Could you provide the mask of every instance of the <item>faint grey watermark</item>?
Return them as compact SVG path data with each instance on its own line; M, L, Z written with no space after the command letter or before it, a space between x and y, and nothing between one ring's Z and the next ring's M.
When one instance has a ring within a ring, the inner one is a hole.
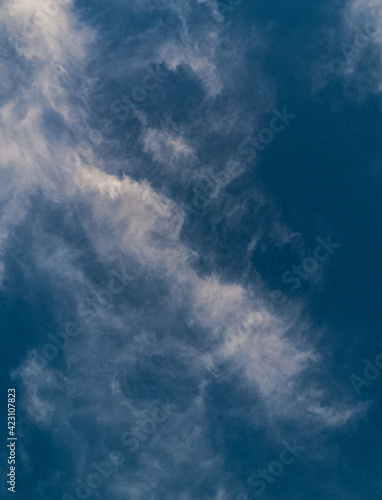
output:
M21 35L15 40L16 46L23 47L40 32L44 25L51 24L52 18L56 17L62 7L71 3L71 0L46 0L43 2L38 3L38 8L23 25Z
M369 19L362 24L354 25L352 20L349 16L345 15L348 22L352 27L355 33L352 42L341 42L340 47L347 61L352 60L360 55L363 50L375 39L382 34L382 21L380 12L370 11Z
M187 216L196 215L200 215L210 200L216 197L220 190L226 187L232 180L245 171L246 166L237 161L231 160L227 163L225 171L216 174L210 175L206 183L202 186L193 189L194 196L191 205L188 205L185 210ZM272 110L274 116L270 119L269 126L259 130L256 136L247 136L237 149L238 155L246 157L244 163L250 162L274 140L277 134L281 133L291 121L297 117L297 115L288 113L286 105L281 112L274 107Z
M365 366L363 372L363 377L353 374L350 375L349 379L358 397L361 393L361 388L364 386L369 387L374 380L379 378L382 372L382 353L379 353L375 358L373 364L369 359L364 359L363 362ZM382 343L380 345L382 348Z
M297 445L295 438L291 444L285 441L282 442L284 449L279 453L278 460L274 460L268 463L267 468L259 469L248 477L247 482L248 486L254 489L253 494L256 497L261 496L265 491L268 485L273 483L284 471L285 467L294 463L295 461L306 448ZM249 500L250 498L247 493L243 492L236 496L235 500ZM291 455L288 458L287 454Z
M59 352L65 350L71 339L76 337L81 333L78 323L72 321L68 321L64 329L54 334L50 332L47 336L50 341L43 346L40 352L35 350L34 354L34 358L40 366L44 367L58 356ZM132 275L123 268L119 272L113 269L112 275L106 288L97 292L93 302L104 308L110 307L114 296L122 292L132 279L142 277L144 273L137 273L137 271ZM92 322L96 316L96 312L90 309L85 310L80 310L78 314L83 320L86 316Z
M236 8L242 4L244 0L217 0L217 5L221 14L231 13L235 11Z
M114 100L111 104L110 108L113 113L115 113L120 120L124 121L129 117L133 110L137 109L148 97L149 93L159 88L160 84L162 84L164 80L171 73L168 70L164 71L160 64L158 63L154 65L150 65L142 79L141 84L133 87L129 95L122 94L119 98Z
M124 464L126 460L124 453L118 450L113 450L108 455L106 459L99 463L94 461L91 465L94 470L87 475L85 479L80 478L76 478L77 485L75 491L74 496L67 494L61 495L61 500L86 500L114 474L120 466ZM167 421L169 417L179 409L178 405L173 404L167 399L166 405L156 401L156 406L150 416L146 416L137 424L131 427L130 431L124 431L120 438L121 445L127 448L130 453L135 453L143 443L147 442L152 435L157 431L159 425Z
M333 242L331 237L329 234L325 240L319 236L316 240L318 244L314 250L312 256L305 257L302 262L302 265L294 265L289 269L283 273L281 279L284 284L291 285L290 292L292 294L302 286L301 280L309 280L313 274L317 272L320 267L334 252L342 244ZM270 293L270 300L273 304L278 305L284 304L288 300L286 295L281 290L277 290Z

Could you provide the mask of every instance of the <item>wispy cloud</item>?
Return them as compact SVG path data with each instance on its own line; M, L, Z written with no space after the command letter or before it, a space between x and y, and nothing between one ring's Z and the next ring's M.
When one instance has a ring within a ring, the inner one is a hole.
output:
M106 116L98 115L97 121L111 120L116 134L98 136L91 104L94 79L90 72L92 50L100 52L97 30L86 26L74 3L42 1L36 4L18 0L1 5L0 21L23 72L23 79L6 83L13 90L1 101L0 116L1 171L8 188L0 193L3 210L0 225L1 270L3 279L7 277L6 256L12 249L15 228L26 224L29 212L34 209L34 226L29 228L31 257L34 271L41 274L54 301L52 315L58 331L74 319L81 332L46 366L38 365L31 349L13 376L24 384L23 404L32 422L66 441L75 472L64 477L67 487L74 477L83 477L93 460L110 455L113 439L119 438L127 420L138 421L159 396L169 397L180 407L170 426L161 428L137 457L129 463L129 474L120 470L104 490L122 499L128 491L137 498L192 498L176 481L176 477L216 479L214 499L226 498L224 482L219 479L224 459L209 440L209 377L216 372L232 384L236 380L250 394L259 394L266 420L276 426L285 421L301 422L316 428L343 425L360 411L358 405L335 400L321 402L321 393L301 388L304 376L323 359L315 347L302 338L305 330L316 328L312 320L304 324L296 307L287 321L267 308L268 289L260 279L252 286L240 279L228 283L217 273L202 273L195 263L201 257L183 236L186 218L183 198L172 188L181 177L187 186L203 175L191 169L211 163L215 171L226 152L219 149L234 134L253 133L259 114L273 97L249 111L247 124L239 122L246 112L240 101L227 104L223 113L214 106L231 86L236 62L227 67L223 45L224 27L215 21L210 2L198 2L210 15L196 27L190 21L190 2L134 2L124 7L134 14L167 7L182 29L161 41L144 62L162 63L170 74L161 94L167 104L172 97L165 94L172 78L180 77L196 90L195 107L202 113L190 122L193 104L178 95L186 119L176 115L173 104L151 113L149 104L131 112L136 127L118 128L110 109L113 99L107 99ZM117 267L135 276L104 306L108 280ZM42 18L54 4L54 11L32 36L25 37L25 29L34 17ZM268 230L282 246L286 235L275 213ZM73 96L77 71L89 86ZM116 69L104 87L111 88L120 77ZM120 91L107 90L103 96L119 99ZM183 125L182 135L168 125L172 122ZM205 147L213 143L217 145L212 159ZM85 131L87 139L77 141L76 130ZM235 57L244 60L244 54L228 50ZM154 162L161 164L161 171L152 172ZM116 173L127 169L127 174L121 179ZM139 49L129 60L140 57ZM136 63L137 75L143 66ZM85 313L92 309L92 319Z

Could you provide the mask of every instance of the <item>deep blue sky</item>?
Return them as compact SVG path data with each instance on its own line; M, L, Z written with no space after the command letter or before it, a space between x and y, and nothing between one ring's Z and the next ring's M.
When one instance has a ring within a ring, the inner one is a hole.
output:
M152 0L42 1L38 7L25 0L5 0L0 7L0 176L0 316L2 337L1 378L3 444L0 451L2 497L36 500L72 500L80 497L77 479L85 480L116 450L125 462L83 496L92 500L301 500L377 500L382 498L381 467L381 369L358 390L355 376L364 377L365 360L373 362L382 349L382 259L381 86L382 17L374 0L332 1L230 1L236 6L225 9L214 0ZM17 494L7 492L6 399L9 386L17 392ZM339 244L307 279L299 277L295 268L315 259L319 239ZM272 475L272 464L294 440L303 449L281 473ZM285 110L293 116L288 124L276 119ZM65 345L52 348L52 336ZM359 33L369 33L358 48ZM281 128L269 133L272 123Z

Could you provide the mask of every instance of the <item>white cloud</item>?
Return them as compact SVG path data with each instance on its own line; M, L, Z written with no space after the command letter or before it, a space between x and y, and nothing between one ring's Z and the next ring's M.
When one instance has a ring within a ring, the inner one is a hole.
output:
M73 448L78 446L78 435L71 423L83 410L99 432L105 432L112 421L121 426L127 416L137 419L143 410L135 406L127 387L140 361L159 355L176 358L182 367L187 360L193 394L171 424L171 432L156 435L151 445L155 449L159 441L166 465L164 473L144 452L140 457L140 467L152 475L154 486L163 473L171 475L192 466L196 472L203 466L211 474L220 460L219 456L212 457L204 420L206 373L219 365L227 366L227 377L239 370L243 385L259 392L270 417L309 419L308 412L321 419L321 425L342 425L359 410L353 408L339 409L336 405L320 406L306 391L295 406L296 382L303 378L305 370L320 359L313 348L297 342L287 335L291 328L301 328L297 314L291 322L272 314L263 304L261 283L254 301L249 298L249 290L241 283L223 284L219 276L202 277L191 265L194 252L183 243L181 236L184 214L178 205L144 181L139 182L129 177L122 180L106 172L108 156L96 155L92 146L86 154L79 153L69 134L71 126L83 119L84 110L76 110L67 89L60 79L59 67L69 74L73 67L86 67L87 47L94 39L94 33L78 23L68 4L57 11L18 52L30 63L30 74L0 108L0 141L2 175L9 183L9 192L0 191L5 206L0 223L2 257L6 251L10 229L21 223L28 212L29 195L39 193L46 202L55 202L66 211L70 204L85 206L77 214L92 251L107 270L126 264L130 271L140 266L148 270L147 281L129 289L132 296L145 292L139 307L123 302L104 309L97 303L94 322L79 318L81 333L62 353L69 372L65 380L57 368L38 369L28 356L17 372L25 385L25 400L30 416L36 423L54 427L63 434L69 432L76 436ZM75 301L78 310L86 306L86 298L90 296L95 301L102 291L79 264L78 251L63 239L45 234L45 229L36 223L32 230L34 259L40 270L56 278L55 288ZM218 46L217 32L212 30L210 39L199 45L187 32L180 45L168 44L161 47L158 53L172 71L182 64L189 66L201 81L211 99L219 95L224 85L215 57ZM173 161L194 156L194 149L185 139L153 127L147 127L143 133L144 149L160 162ZM19 36L33 14L45 9L49 2L33 3L18 0L3 4L0 13L0 23L8 22L8 30ZM67 134L49 141L42 118L47 110L56 112L62 120ZM210 345L207 354L191 336L177 339L187 327L202 332ZM80 475L92 459L88 442L81 447L75 469ZM132 476L129 487L141 494L141 477ZM126 480L121 477L113 486L120 495L127 489ZM285 232L281 231L278 243L285 242ZM103 409L113 407L112 419ZM75 398L82 402L79 408L72 404ZM111 383L115 384L115 391L107 391ZM174 376L183 376L180 367ZM57 160L62 169L57 176ZM167 332L167 340L161 337L163 330ZM62 389L54 395L50 389Z
M143 139L144 147L144 151L151 153L154 160L162 163L168 165L168 168L177 169L178 165L177 163L180 158L186 159L194 156L192 149L180 135L178 137L171 133L150 128L145 129L145 135Z
M214 355L216 359L231 358L244 367L248 378L258 385L264 396L285 391L285 381L300 373L315 356L309 351L300 350L284 337L287 325L272 317L268 311L249 303L242 285L222 285L217 277L199 278L189 263L192 253L181 243L180 232L183 221L182 211L173 202L158 194L146 183L138 183L127 177L121 181L102 170L102 160L98 159L99 167L94 165L94 153L90 152L87 159L72 152L69 144L59 142L55 144L48 143L39 120L45 106L55 98L63 99L55 107L64 113L70 107L69 100L64 98L66 93L54 74L50 78L45 65L65 65L66 60L84 60L89 31L81 28L77 31L77 24L68 9L62 9L41 34L32 38L24 53L28 58L37 60L33 79L23 92L1 108L3 126L2 145L5 152L3 162L8 169L10 164L23 175L14 186L13 190L44 188L44 196L51 197L53 178L49 184L40 183L46 174L45 167L56 157L62 161L63 181L56 185L61 202L82 198L91 210L82 223L100 259L109 264L117 264L116 256L133 255L156 276L165 276L175 307L188 303L197 323L220 339L220 346ZM148 128L145 137L145 147L163 160L162 144L172 150L173 155L192 155L192 149L180 138ZM32 13L28 2L17 2L16 7L8 6L8 16L15 19L15 25L21 24ZM43 267L54 272L58 261L64 259L65 250L52 255L49 266L45 259ZM18 217L2 220L5 226L18 223L23 212L18 210ZM33 102L33 107L20 113L20 101ZM255 324L260 316L264 320L253 337L251 321ZM40 88L40 97L35 103L36 86L43 80L49 82ZM39 52L40 43L53 44L53 48L46 52ZM163 242L159 247L155 234L160 234ZM246 324L242 329L238 328L244 319ZM73 280L77 280L80 275L73 274ZM71 363L76 364L74 352ZM74 153L75 161L69 159ZM65 162L71 162L70 169Z

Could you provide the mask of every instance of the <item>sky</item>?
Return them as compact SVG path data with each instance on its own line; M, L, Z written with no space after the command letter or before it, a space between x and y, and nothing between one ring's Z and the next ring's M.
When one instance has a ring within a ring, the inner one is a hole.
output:
M382 149L379 141L382 129L382 3L378 0L108 0L0 0L0 282L2 441L0 448L1 498L40 500L310 500L381 500L382 260ZM15 487L9 475L11 446L15 454ZM9 422L7 400L15 407L15 430Z

